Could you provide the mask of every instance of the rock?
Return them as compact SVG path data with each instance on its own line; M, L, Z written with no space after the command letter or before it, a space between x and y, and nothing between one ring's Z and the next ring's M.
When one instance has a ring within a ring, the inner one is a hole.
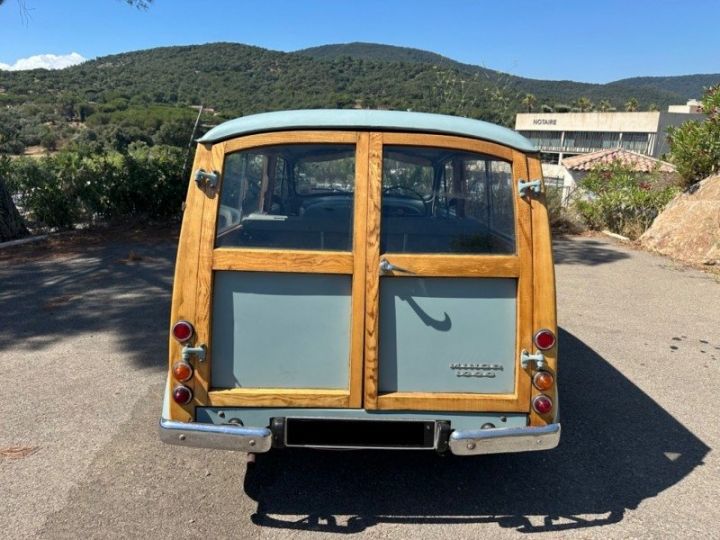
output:
M705 179L691 189L676 196L655 220L652 225L640 238L641 245L649 249L685 262L710 266L720 264L720 174Z

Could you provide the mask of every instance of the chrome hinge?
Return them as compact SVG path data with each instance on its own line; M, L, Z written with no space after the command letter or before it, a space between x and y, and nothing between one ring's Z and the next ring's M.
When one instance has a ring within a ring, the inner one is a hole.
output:
M542 181L538 179L538 180L527 181L519 180L518 185L518 191L520 196L523 197L527 194L526 191L529 190L537 194L540 194L542 190Z
M197 347L184 346L181 351L182 359L183 361L188 362L191 356L195 355L200 362L204 361L206 357L206 349L205 345L201 345Z
M216 172L208 172L200 168L195 175L195 182L199 188L205 190L205 189L214 190L218 184L219 178L219 174Z
M528 369L530 362L534 363L536 369L541 370L545 368L546 364L543 353L529 354L527 350L523 349L521 352L521 365L523 369Z

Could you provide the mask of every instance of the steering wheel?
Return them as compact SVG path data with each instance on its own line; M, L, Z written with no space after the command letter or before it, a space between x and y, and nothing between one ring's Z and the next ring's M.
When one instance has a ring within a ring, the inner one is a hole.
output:
M422 194L411 188L405 186L399 185L393 185L382 188L383 194L387 193L398 192L409 194L423 203L423 211L426 216L428 213L428 204Z

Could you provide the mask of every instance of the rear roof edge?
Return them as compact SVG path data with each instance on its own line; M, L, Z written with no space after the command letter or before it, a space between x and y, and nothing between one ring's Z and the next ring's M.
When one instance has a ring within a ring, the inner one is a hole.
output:
M197 141L203 144L212 144L239 136L266 132L307 129L349 129L389 131L405 131L457 135L490 141L522 151L535 153L539 150L526 138L511 129L480 120L430 113L395 111L344 109L337 110L327 109L301 110L279 111L246 116L227 121L213 128Z

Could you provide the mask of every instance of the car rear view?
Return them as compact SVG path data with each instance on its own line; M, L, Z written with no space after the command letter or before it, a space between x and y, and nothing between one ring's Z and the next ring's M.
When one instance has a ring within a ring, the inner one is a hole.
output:
M533 145L515 132L478 121L429 114L382 111L289 111L244 117L218 126L199 141L178 250L172 312L169 373L160 436L166 443L257 452L283 447L428 450L466 455L554 448L561 430L557 418L555 289L550 239L539 162Z

